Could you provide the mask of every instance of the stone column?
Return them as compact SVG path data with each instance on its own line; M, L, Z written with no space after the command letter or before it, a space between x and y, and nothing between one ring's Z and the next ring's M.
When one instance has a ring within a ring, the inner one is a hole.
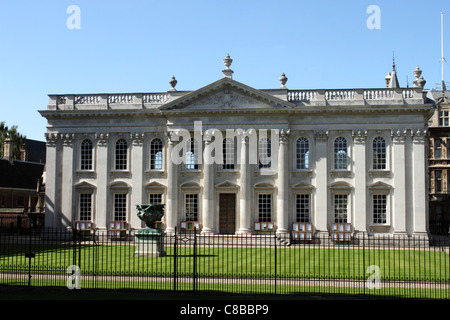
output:
M320 233L326 233L328 230L328 180L327 149L328 132L320 131L315 133L315 153L314 157L316 161L315 175L313 184L316 188L314 218L312 221L316 230Z
M369 208L367 204L367 180L366 175L367 171L366 158L366 142L367 132L359 131L353 132L354 142L354 178L355 184L354 188L355 196L355 205L353 226L356 231L361 231L363 232L367 230L367 215Z
M290 210L288 209L289 193L289 185L288 187L289 179L289 172L288 158L289 160L288 152L289 136L290 130L280 130L279 135L278 165L278 179L277 183L278 187L277 210L277 234L284 234L284 235L289 233L289 214Z
M108 154L108 148L109 134L100 133L95 135L96 142L97 146L97 163L96 167L97 173L97 182L96 201L95 205L96 207L94 221L96 227L102 229L106 229L107 222L108 200L108 184L109 170L110 166Z
M249 137L243 132L238 132L238 138L237 140L241 142L240 148L240 195L239 218L239 227L238 234L250 234L252 229L251 226L251 208L250 204L251 198L250 173L249 154Z
M409 226L412 226L412 234L427 236L427 223L428 211L426 179L426 155L425 150L426 142L426 130L418 130L412 132L412 164L412 196L413 208L412 216L408 216L407 225L407 230L410 230Z
M74 152L73 148L74 146L75 134L61 134L61 139L63 140L62 165L62 177L61 196L62 203L61 201L62 226L67 227L72 227L72 221L77 218L77 213L74 211L76 207L74 201L76 201L73 196L73 187L74 165Z
M206 158L203 162L203 195L202 218L202 234L212 234L214 231L214 217L215 213L214 200L214 164ZM212 134L205 133L204 137L205 147L205 151L208 150L212 140ZM206 157L211 155L205 152Z
M45 226L50 227L57 228L61 226L60 207L60 193L58 192L60 189L60 166L61 164L58 158L58 135L55 133L45 133L46 141L46 160L48 164L54 164L50 166L46 165L45 182Z
M136 205L143 203L143 174L144 170L143 163L144 162L143 147L144 133L135 133L129 135L132 141L131 164L131 169L132 175L131 179L132 191L131 190L130 218L129 222L133 228L141 228L141 220L137 216Z
M399 234L406 234L406 187L407 189L406 180L405 149L406 130L396 130L391 133L393 142L392 171L394 173L393 190L393 213L391 216L394 233Z
M167 168L167 179L168 183L167 188L167 202L165 208L166 234L173 234L177 225L178 221L178 182L178 167L172 159L172 152L174 144L179 139L174 139L177 133L173 131L166 133L168 145L166 158Z

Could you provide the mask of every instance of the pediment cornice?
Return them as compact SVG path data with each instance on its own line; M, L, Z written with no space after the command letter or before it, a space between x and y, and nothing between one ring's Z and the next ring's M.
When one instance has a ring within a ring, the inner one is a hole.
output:
M275 108L294 108L295 104L285 100L276 97L263 91L253 88L244 84L228 78L223 78L219 80L199 89L184 95L174 100L168 102L159 107L160 111L178 110L186 108L190 105L196 104L204 109L241 109L241 105L245 106L256 103L270 109Z

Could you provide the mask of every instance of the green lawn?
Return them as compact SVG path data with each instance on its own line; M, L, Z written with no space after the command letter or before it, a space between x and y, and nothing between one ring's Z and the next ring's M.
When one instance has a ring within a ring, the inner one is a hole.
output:
M64 271L71 265L78 265L84 274L137 275L147 274L158 276L192 276L194 269L199 277L233 277L264 278L276 276L282 278L349 279L366 280L370 275L366 269L372 265L378 266L380 273L380 280L449 282L449 252L420 250L368 249L295 247L269 248L253 248L223 247L219 248L197 247L194 260L194 249L190 247L178 247L176 260L173 247L165 247L167 256L155 258L134 256L135 247L126 245L105 245L99 246L83 244L79 247L34 247L35 256L31 261L34 272L42 271L48 273ZM4 270L11 268L28 272L29 261L21 247L10 247L0 252L0 268Z

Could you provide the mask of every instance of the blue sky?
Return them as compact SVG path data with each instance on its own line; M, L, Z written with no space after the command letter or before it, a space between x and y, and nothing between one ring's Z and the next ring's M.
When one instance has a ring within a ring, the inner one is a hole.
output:
M173 74L178 80L177 90L195 90L221 78L224 66L222 60L229 52L233 61L234 79L258 89L279 88L279 76L284 72L289 79L286 85L289 89L384 87L384 77L392 68L392 57L394 52L400 85L406 87L408 78L410 87L414 78L412 72L418 64L427 83L425 88L432 89L441 79L440 13L444 11L444 56L450 56L450 0L411 1L357 0L328 1L272 0L238 0L219 1L215 0L127 1L42 0L38 1L0 0L0 38L2 46L0 52L0 121L5 121L8 126L17 125L20 132L29 138L43 141L47 122L37 111L47 108L48 94L89 93L157 92L170 90L169 81ZM68 29L66 22L71 16L66 10L71 4L80 7L80 29ZM368 29L366 22L373 14L365 12L371 4L380 7L380 29Z

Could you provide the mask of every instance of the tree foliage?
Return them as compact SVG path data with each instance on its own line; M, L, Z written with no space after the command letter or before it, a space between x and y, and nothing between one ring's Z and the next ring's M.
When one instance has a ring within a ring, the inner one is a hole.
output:
M3 149L5 138L9 138L13 140L13 158L16 159L20 159L21 150L22 146L25 142L26 136L23 135L19 133L17 125L13 125L10 129L8 127L4 121L3 121L1 122L0 123L0 157L3 157L4 153L4 147Z

